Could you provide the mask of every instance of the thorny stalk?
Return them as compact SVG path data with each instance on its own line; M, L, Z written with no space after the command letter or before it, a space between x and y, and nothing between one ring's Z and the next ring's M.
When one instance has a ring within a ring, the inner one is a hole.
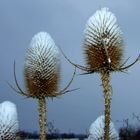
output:
M110 82L110 75L109 71L105 71L101 72L101 78L103 89L104 95L104 99L105 111L104 109L105 120L104 135L104 140L109 140L110 138L110 125L111 119L110 114L111 110L110 106L111 108L111 97L112 93L111 89L112 90Z
M39 109L38 107L39 113L39 119L40 133L39 138L40 136L40 140L46 140L46 134L47 136L46 127L46 108L47 110L46 106L46 102L45 97L41 97L43 98L39 98L38 101L38 105Z

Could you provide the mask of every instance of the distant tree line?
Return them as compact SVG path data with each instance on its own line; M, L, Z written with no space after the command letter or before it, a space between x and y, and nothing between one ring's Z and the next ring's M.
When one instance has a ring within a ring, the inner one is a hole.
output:
M133 113L132 116L131 120L129 120L131 119L127 119L123 120L123 125L119 130L119 132L120 140L140 140L140 115L137 115ZM129 122L131 121L131 123ZM133 125L132 123L133 121Z
M87 135L86 134L82 134L68 133L60 133L59 129L54 127L56 126L55 125L53 120L52 122L48 122L47 125L47 130L48 134L47 135L47 139L59 139L68 138L66 139L74 138L78 138L82 140L82 139L87 138ZM21 140L28 139L26 138L31 139L39 139L39 135L38 132L31 132L23 131L19 131L17 134L18 138L19 136Z
M62 134L57 133L53 133L51 134L47 134L47 139L64 139L65 138L69 139L74 138L78 138L82 140L82 139L87 138L87 135L85 134L81 134L67 133L60 133ZM32 132L34 133L23 131L19 131L17 135L19 136L21 140L28 139L26 138L31 139L39 139L39 134L36 132Z
M119 134L120 140L140 140L140 116L133 113L133 114L131 119L133 120L128 119L124 119L124 120L120 122L122 122L122 126L119 130ZM48 131L49 133L47 135L47 139L59 139L68 138L66 139L75 138L79 138L77 139L82 140L88 137L88 134L83 134L67 133L60 133L60 131L54 127L54 122L49 122L48 125ZM19 131L17 135L19 136L21 140L26 138L31 139L39 139L39 134L37 132L33 132ZM134 123L130 123L134 121L136 123L132 124Z

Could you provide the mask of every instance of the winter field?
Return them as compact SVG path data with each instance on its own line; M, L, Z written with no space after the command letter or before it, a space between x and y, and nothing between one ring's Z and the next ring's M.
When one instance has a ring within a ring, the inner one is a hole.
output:
M80 140L80 138L78 139L79 138L72 139L74 138L70 139L58 139L59 140ZM40 140L38 139L24 139L27 140ZM83 140L87 140L87 138L85 139L81 139ZM56 139L52 139L52 140L56 140Z

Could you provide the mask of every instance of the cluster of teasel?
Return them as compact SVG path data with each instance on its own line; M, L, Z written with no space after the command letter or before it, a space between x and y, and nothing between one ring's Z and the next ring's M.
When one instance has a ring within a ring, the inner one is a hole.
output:
M116 22L116 17L107 8L103 8L97 11L92 17L90 17L86 25L85 31L84 50L84 54L85 52L87 66L82 66L71 62L61 50L65 57L71 64L80 69L85 70L87 75L95 72L100 73L103 88L104 96L104 103L105 107L104 116L104 132L103 139L107 140L111 139L110 134L110 120L111 122L110 111L112 88L110 82L110 73L116 71L124 71L136 63L139 59L139 57L131 64L125 67L126 61L123 62L123 50L124 46L122 33L119 27ZM29 97L34 98L38 100L39 119L40 131L40 140L46 140L46 113L47 109L46 102L45 98L53 98L61 95L72 90L67 90L71 84L75 75L75 70L72 78L68 84L63 90L59 91L60 69L60 64L59 51L53 40L49 34L45 32L40 32L32 38L31 42L26 54L24 69L24 73L26 88L28 90L24 91L19 86L16 76L15 67L15 62L14 65L14 75L16 84L18 89L16 89L11 86L14 90L22 95Z

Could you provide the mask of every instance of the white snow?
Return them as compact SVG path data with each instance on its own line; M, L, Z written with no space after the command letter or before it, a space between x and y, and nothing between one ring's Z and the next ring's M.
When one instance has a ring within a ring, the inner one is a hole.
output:
M18 121L18 116L16 106L15 104L9 101L5 101L1 103L0 106L0 138L5 137L15 137L15 133L17 132L19 128Z
M36 55L40 55L41 51L44 51L42 50L43 48L45 52L45 49L49 49L47 50L51 49L53 51L51 52L55 54L52 55L56 55L60 52L58 52L58 48L56 46L54 41L51 37L49 33L45 32L40 32L35 35L34 36L31 41L30 46L32 48L36 50L34 50L36 53Z
M104 133L104 120L105 118L103 114L102 116L98 117L91 125L89 131L89 135L88 140L96 140L103 139ZM115 129L113 122L111 122L110 125L110 140L119 140L119 136L117 131Z
M47 32L40 32L36 34L32 39L26 54L25 65L25 69L28 70L28 74L31 76L36 71L40 71L40 73L43 78L47 78L48 76L48 74L55 73L57 73L59 69L60 66L59 51L54 41L51 37Z
M115 16L112 12L109 11L109 8L104 7L106 8L101 8L101 9L96 11L88 20L86 24L86 27L84 31L85 35L85 44L89 44L100 45L101 41L106 47L109 46L123 46L123 43L122 32L117 23L117 20Z

